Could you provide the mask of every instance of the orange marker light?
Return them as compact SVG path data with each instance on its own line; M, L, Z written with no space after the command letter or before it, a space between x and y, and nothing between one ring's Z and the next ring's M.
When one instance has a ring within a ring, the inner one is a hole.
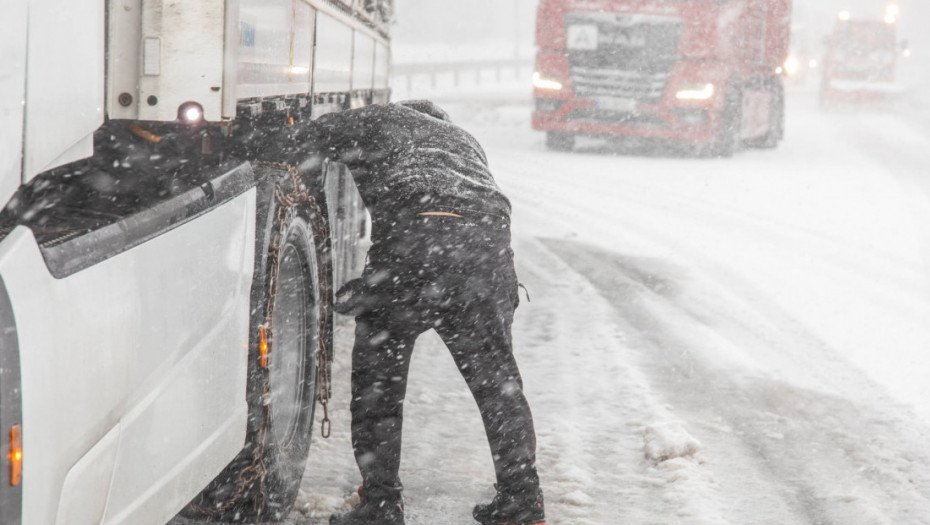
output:
M17 486L21 483L22 477L22 458L23 460L21 425L16 425L10 428L10 448L9 452L10 468L10 486Z
M263 325L260 329L260 366L265 369L267 366L268 353L269 347L267 339L266 329Z

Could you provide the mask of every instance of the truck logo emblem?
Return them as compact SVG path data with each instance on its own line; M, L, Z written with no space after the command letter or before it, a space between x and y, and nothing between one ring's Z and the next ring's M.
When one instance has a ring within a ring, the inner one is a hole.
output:
M646 47L646 40L645 36L629 29L622 29L615 32L601 32L596 24L577 24L567 26L567 48L573 50L596 50L601 46L636 48Z
M599 34L597 25L593 24L586 24L582 25L571 25L567 27L567 48L577 50L596 50L598 47Z
M616 46L625 47L645 47L646 43L646 40L644 36L640 34L636 34L627 30L622 30L612 35L604 35L604 39Z

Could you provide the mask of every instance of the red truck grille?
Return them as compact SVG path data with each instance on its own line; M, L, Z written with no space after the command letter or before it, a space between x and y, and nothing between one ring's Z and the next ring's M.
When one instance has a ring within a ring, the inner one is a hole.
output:
M674 64L679 61L679 46L683 25L679 17L657 15L572 12L565 16L567 54L571 69L571 80L577 97L595 99L608 97L634 99L645 102L657 102L662 95Z
M654 101L661 98L671 72L647 73L603 68L575 67L571 68L572 81L576 96L583 98L620 97L646 101Z

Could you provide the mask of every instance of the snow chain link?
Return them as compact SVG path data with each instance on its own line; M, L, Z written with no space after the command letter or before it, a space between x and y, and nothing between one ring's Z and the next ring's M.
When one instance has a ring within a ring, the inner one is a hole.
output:
M280 246L284 240L285 230L288 220L299 203L310 208L310 224L315 240L321 241L327 238L328 225L321 208L306 186L301 183L296 167L285 163L257 162L258 166L287 171L292 179L293 187L288 193L280 184L275 189L275 197L279 205L276 217L279 228L275 233L269 248L269 261L271 269L268 298L266 303L264 324L269 332L273 333L273 300L276 295L281 261L279 256ZM326 339L330 304L330 283L325 274L324 264L318 264L319 299L320 311L319 322L318 373L319 392L317 398L323 410L323 418L321 422L321 434L323 438L329 438L331 434L331 423L328 413L328 404L332 395L330 360ZM262 396L268 396L266 391Z
M278 274L281 270L280 245L283 241L288 219L296 209L295 205L302 204L310 208L310 226L316 239L325 239L327 234L326 218L316 201L300 180L296 168L288 164L269 162L256 162L256 166L288 171L295 187L288 193L280 186L275 186L275 198L280 206L275 218L280 226L272 238L268 251L268 257L271 275L269 280L268 301L265 305L265 321L263 325L267 333L273 333L274 296L278 289ZM321 433L325 439L330 437L329 401L332 396L332 384L329 368L329 356L326 345L326 328L329 317L329 283L322 264L318 266L320 289L319 346L318 350L319 364L317 377L320 387L317 399L323 407L323 420L320 426ZM239 484L237 489L223 504L209 507L193 504L192 508L206 516L217 516L226 511L236 503L246 488L256 482L261 485L268 469L263 459L271 413L266 409L257 441L260 445L253 450L251 463L238 472ZM262 402L266 407L270 401L267 382L262 393ZM257 509L261 508L262 500L256 500L253 505ZM265 497L263 487L260 496Z
M296 168L285 163L257 162L256 165L289 172L294 188L288 193L280 186L275 187L275 197L279 205L276 217L279 227L271 240L269 251L270 278L267 303L264 308L264 327L266 333L273 333L273 300L277 291L280 266L280 245L284 240L286 224L298 203L308 206L311 212L310 224L315 238L319 240L325 239L327 234L327 222L318 204L300 180ZM322 265L318 265L320 289L319 345L318 352L319 361L318 372L319 389L318 400L323 407L324 415L321 425L321 433L324 438L330 437L331 424L328 415L328 403L332 395L328 353L326 345L326 330L329 313L329 301L330 285ZM239 481L237 490L220 505L208 507L192 504L193 509L205 516L216 516L225 512L237 502L246 488L256 482L262 485L267 469L264 460L264 449L267 437L267 429L270 425L270 411L266 409L257 442L261 445L252 450L252 462L237 473ZM262 395L262 402L266 407L270 401L270 393L266 382ZM265 495L262 487L261 498L254 502L255 509L260 509Z

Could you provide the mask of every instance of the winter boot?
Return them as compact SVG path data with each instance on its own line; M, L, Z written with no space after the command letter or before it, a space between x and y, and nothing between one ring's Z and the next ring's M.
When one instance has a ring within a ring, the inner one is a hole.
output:
M529 494L523 494L513 495L499 490L490 504L474 506L473 515L474 519L482 525L546 525L545 520L543 495L541 489L535 495Z
M344 514L333 514L330 518L329 525L405 525L403 499L399 497L390 499L379 498L375 499L366 498L360 488L359 492L362 496L360 504L350 511Z

